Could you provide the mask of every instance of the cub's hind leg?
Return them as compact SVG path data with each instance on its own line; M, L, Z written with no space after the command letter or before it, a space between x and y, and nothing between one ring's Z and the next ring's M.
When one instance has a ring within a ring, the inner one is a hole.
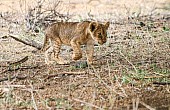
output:
M51 61L51 56L53 52L53 48L51 43L51 39L49 38L50 39L46 39L45 45L44 48L45 53L44 51L45 59L45 63L48 65L53 63L52 59Z
M52 59L51 61L51 56L53 52L53 47L51 46L46 50L44 56L45 54L45 63L48 65L53 63Z
M65 60L61 57L59 57L59 55L61 47L62 44L60 39L57 37L56 37L54 41L53 39L53 45L54 51L53 49L54 55L54 60L59 64L68 64L69 62Z

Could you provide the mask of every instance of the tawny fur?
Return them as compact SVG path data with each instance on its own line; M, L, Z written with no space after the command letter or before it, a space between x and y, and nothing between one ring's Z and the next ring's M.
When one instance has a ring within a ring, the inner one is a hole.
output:
M110 23L108 22L107 22L104 24L99 23L97 22L93 22L86 21L82 22L61 22L55 23L49 26L46 30L44 44L43 49L45 52L45 63L48 64L52 63L53 61L53 60L57 62L59 64L66 64L69 62L63 59L64 58L59 57L60 49L62 44L67 45L72 47L73 51L72 59L75 60L80 60L78 59L82 58L82 52L80 46L84 44L86 45L87 60L88 64L92 64L93 62L94 44L95 41L102 45L103 44L107 41L107 32L106 32L108 28ZM52 53L54 53L54 59L52 59L51 58Z

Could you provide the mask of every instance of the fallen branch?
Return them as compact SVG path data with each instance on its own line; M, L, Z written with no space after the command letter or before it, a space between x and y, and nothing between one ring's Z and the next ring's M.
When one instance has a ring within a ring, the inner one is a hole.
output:
M81 71L83 72L64 72L55 74L45 75L46 79L48 79L54 77L66 75L79 75L86 74L86 71Z
M139 102L148 109L151 110L155 110L157 109L153 108L142 101Z
M155 75L153 76L146 76L143 78L147 79L160 78L170 78L170 75L163 75L159 74L160 76Z
M2 78L1 77L0 82L1 82L14 79L17 78L15 79L23 80L27 78L27 76L21 76L17 75L19 76L14 76Z
M16 40L17 41L18 41L26 45L32 46L33 47L39 50L42 48L42 45L31 39L29 39L25 37L23 37L19 35L9 34L9 38L10 37Z
M7 67L7 69L0 73L0 74L5 73L8 71L14 71L20 69L20 65L28 60L28 56L25 57L18 61L11 63L7 64L9 65L5 67Z
M162 85L170 85L170 82L153 82L153 84Z
M0 88L8 88L12 87L17 88L25 88L27 86L25 85L0 85Z
M1 82L14 79L17 78L15 79L23 80L27 78L27 76L23 76L17 75L18 76L14 76L2 78L1 77L0 82ZM35 66L29 67L31 66L27 66L23 67L19 67L12 70L10 70L8 69L1 73L0 74L10 71L22 70L29 69L34 69L38 67L39 66Z
M0 74L5 73L9 71L14 71L21 70L30 69L34 69L38 68L37 64L36 66L26 66L18 67L13 69L9 69L9 68L0 73Z
M13 66L20 65L22 63L26 62L28 60L28 56L25 57L20 60L9 64L9 66Z
M8 65L6 70L2 71L0 74L7 73L5 72L12 71L22 70L29 69L34 69L38 67L37 65L35 66L22 66L20 65L28 60L28 56L25 57L15 62L11 63L8 64L10 65ZM22 77L18 76L12 76L10 79L15 79L13 78L22 79ZM0 82L8 80L9 78L2 78L1 80L0 78Z

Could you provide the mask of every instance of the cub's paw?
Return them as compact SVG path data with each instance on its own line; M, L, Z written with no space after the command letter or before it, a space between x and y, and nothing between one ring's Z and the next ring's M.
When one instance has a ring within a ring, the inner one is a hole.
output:
M57 63L61 65L67 64L70 63L64 60L62 61L57 61Z
M82 58L82 54L80 53L75 53L77 54L73 54L72 57L73 60L80 60L78 59Z
M89 65L93 65L93 61L91 60L87 60L87 64Z
M55 58L54 60L59 64L69 64L70 62L66 60L65 60L62 58Z
M45 64L48 65L53 64L55 62L53 61L45 61Z

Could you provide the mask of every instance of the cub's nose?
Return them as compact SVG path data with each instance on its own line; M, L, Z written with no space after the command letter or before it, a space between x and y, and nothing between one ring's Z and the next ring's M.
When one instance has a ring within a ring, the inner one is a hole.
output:
M106 40L103 40L103 43L106 43Z

